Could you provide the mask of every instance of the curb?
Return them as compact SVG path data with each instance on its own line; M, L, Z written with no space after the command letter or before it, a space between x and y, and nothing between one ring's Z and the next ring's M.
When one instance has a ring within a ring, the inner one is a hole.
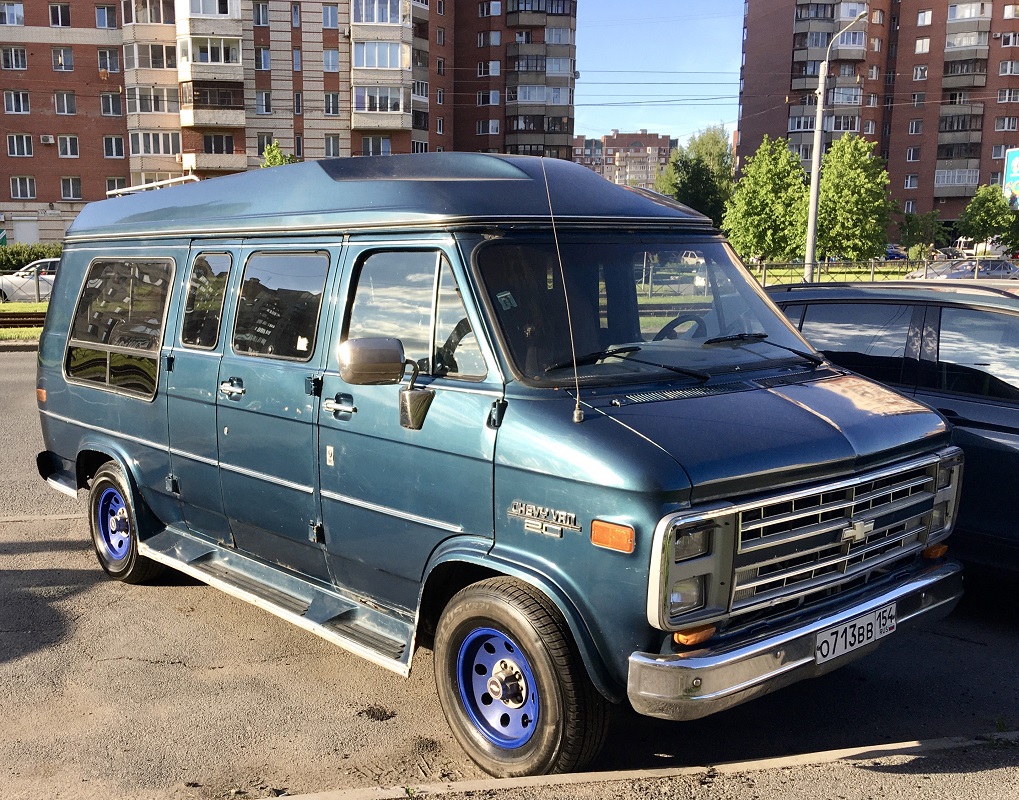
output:
M32 352L38 350L38 341L6 341L0 343L0 352Z
M923 741L915 741L824 751L777 758L718 764L710 767L706 766L606 772L594 772L502 779L494 779L398 786L389 788L375 787L330 791L290 796L290 800L396 800L400 798L499 791L550 786L563 786L682 777L711 773L731 774L779 769L829 763L841 760L869 759L902 755L917 755L967 747L984 746L996 742L1019 743L1019 732L980 735L972 738L952 737Z

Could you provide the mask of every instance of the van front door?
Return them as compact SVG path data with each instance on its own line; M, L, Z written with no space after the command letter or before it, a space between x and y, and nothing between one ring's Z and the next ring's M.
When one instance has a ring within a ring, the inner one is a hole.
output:
M323 580L329 579L321 538L316 490L317 380L323 359L319 331L325 325L323 297L331 258L329 249L298 250L269 246L244 252L243 273L233 311L230 339L222 358L216 387L218 445L223 505L238 549L296 572Z
M333 337L323 381L319 452L322 512L330 566L338 582L391 607L415 609L425 564L437 547L451 537L473 537L474 546L486 548L493 534L493 459L496 431L491 421L502 391L488 344L475 335L480 321L463 301L447 255L440 248L424 246L416 249L355 248L348 257L347 288L347 318ZM400 426L400 385L349 385L338 375L337 346L341 340L375 337L400 338L407 359L418 364L418 385L435 393L419 430Z

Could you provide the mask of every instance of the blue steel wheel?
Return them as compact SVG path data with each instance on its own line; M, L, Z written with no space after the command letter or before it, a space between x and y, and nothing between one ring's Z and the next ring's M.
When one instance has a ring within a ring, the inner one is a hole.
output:
M597 755L607 730L607 703L592 684L562 614L547 597L528 584L512 578L496 577L467 586L453 597L442 612L435 633L435 675L440 704L456 740L483 770L499 778L562 772L581 769Z
M163 570L162 565L138 554L139 519L132 486L119 466L109 461L97 470L90 484L89 497L89 515L90 529L96 554L104 571L113 578L128 583L139 583L153 578Z
M533 673L526 657L509 637L500 631L489 628L479 628L467 636L459 650L457 664L458 687L466 712L481 734L495 745L508 749L518 748L528 743L535 732L540 710L539 697Z

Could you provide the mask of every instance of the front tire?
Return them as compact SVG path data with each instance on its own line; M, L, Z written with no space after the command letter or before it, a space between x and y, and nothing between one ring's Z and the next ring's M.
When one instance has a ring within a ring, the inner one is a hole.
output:
M111 461L98 469L91 483L89 493L89 517L91 536L100 565L109 576L126 583L140 583L153 579L165 569L163 565L138 554L139 522L131 484L120 467Z
M521 581L500 576L466 587L449 602L439 621L435 638L435 675L440 702L452 732L467 754L484 770L497 778L567 772L584 768L597 754L607 733L608 705L589 679L561 612L542 594Z

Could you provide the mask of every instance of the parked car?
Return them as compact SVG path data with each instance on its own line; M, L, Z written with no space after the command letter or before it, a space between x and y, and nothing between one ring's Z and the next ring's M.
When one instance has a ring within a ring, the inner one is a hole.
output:
M905 249L901 245L889 244L886 247L885 260L903 260L907 259L908 255Z
M1019 474L1019 287L1010 282L976 284L970 281L920 284L899 282L769 287L768 292L806 338L835 363L882 382L937 409L954 427L954 441L964 449L966 458L958 524L950 546L955 555L972 564L1019 570L1019 495L1014 490L1014 477Z
M926 265L907 274L905 278L916 279L958 280L973 279L1014 279L1019 278L1019 268L1011 261L1003 259L979 259L969 258L961 260Z
M3 302L12 301L26 301L47 300L50 295L60 259L56 258L45 258L34 261L12 274L0 276L0 298ZM36 292L37 275L38 277L38 296Z
M966 254L958 248L949 246L949 247L938 248L934 253L934 260L951 260L962 259L966 257Z

